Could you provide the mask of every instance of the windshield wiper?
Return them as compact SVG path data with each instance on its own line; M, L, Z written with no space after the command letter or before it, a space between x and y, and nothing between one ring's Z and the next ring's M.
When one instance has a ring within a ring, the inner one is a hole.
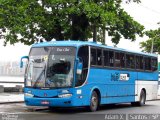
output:
M33 88L35 88L37 83L40 79L43 74L44 72L45 74L46 65L47 64L45 64L41 72L35 81L34 86L33 84Z

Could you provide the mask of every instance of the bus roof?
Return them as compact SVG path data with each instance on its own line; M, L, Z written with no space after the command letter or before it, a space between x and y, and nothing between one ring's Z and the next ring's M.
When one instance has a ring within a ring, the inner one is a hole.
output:
M37 47L52 46L71 46L78 47L86 45L98 47L112 49L110 50L115 50L120 51L132 53L143 55L155 57L157 57L157 55L155 54L140 52L133 51L121 48L114 47L105 45L99 44L95 42L81 41L52 41L48 42L45 42L33 44L32 47Z

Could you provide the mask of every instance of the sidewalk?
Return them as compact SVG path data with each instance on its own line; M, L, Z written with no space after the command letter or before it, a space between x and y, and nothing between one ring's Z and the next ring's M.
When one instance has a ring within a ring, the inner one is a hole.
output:
M22 93L0 93L0 104L11 103L25 102L24 101L24 94Z
M157 99L160 100L160 88L159 86L158 93Z

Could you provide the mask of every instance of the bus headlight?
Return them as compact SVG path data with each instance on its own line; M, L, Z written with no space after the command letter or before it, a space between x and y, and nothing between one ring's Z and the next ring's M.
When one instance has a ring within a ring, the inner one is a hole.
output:
M64 98L71 97L73 95L71 94L62 94L57 96L60 98Z
M27 97L33 97L34 95L29 93L25 93L24 96Z

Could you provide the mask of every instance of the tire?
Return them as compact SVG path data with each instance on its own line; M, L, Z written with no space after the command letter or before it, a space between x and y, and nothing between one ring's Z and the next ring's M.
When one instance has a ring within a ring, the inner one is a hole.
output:
M89 110L90 112L94 112L98 110L99 106L99 97L96 91L93 91L90 99L90 103Z
M131 102L131 105L136 106L141 106L145 105L146 99L146 94L144 90L141 90L140 97L138 102Z
M146 99L146 94L144 90L141 90L140 99L138 103L139 106L141 106L145 105Z

